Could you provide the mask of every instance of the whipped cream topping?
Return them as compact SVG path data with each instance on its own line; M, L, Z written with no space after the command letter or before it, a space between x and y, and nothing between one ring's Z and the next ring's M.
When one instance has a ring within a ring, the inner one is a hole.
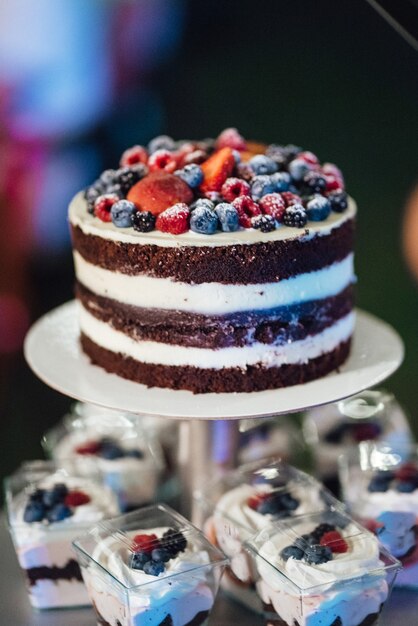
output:
M198 246L220 246L256 243L298 238L306 240L316 235L328 235L332 229L338 227L347 220L353 218L357 212L356 204L353 199L349 198L349 208L343 213L331 213L327 219L321 222L309 222L305 229L292 228L283 226L269 233L263 233L259 230L253 229L244 229L240 231L229 233L220 232L210 236L196 233L192 231L179 235L174 235L157 231L153 231L149 233L142 233L135 231L131 228L124 229L115 227L112 223L102 221L87 212L87 204L81 191L75 196L70 205L69 212L69 220L72 225L80 227L85 235L95 235L105 239L120 242L147 245L156 245L165 247Z

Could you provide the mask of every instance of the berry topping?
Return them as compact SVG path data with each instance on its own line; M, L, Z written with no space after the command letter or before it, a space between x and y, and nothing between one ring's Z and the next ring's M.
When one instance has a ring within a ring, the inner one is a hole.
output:
M42 502L38 501L34 501L28 503L25 508L23 516L24 521L27 523L39 522L43 520L45 516L46 512L46 507Z
M305 226L307 222L307 214L304 208L301 204L295 204L286 208L283 218L283 223L287 226L298 228L301 228Z
M299 146L297 146L290 144L286 146L279 145L275 144L272 144L267 147L266 154L276 162L280 168L284 167L298 155L302 150Z
M250 195L250 185L245 181L239 178L231 177L226 180L221 189L221 193L223 197L226 201L231 202L236 198L240 196L246 195Z
M215 211L218 217L222 231L227 232L234 232L238 230L239 226L239 220L238 213L236 209L232 204L226 203L221 203L216 206Z
M67 518L72 516L73 513L69 506L63 503L57 504L47 512L47 519L49 523L53 523L62 521Z
M321 169L321 170L325 177L329 176L333 176L334 178L338 179L340 183L339 187L342 189L344 188L344 180L343 175L341 171L335 164L331 163L324 163Z
M202 170L200 166L196 164L191 164L183 166L183 168L174 172L178 176L190 187L195 188L199 186L203 180L203 174Z
M251 218L251 222L254 229L257 229L265 233L273 231L276 227L275 220L271 215L258 215Z
M251 195L254 200L258 200L262 197L267 194L273 193L275 190L275 186L270 176L266 175L256 175L251 181Z
M273 183L275 191L280 192L288 191L291 182L291 178L288 172L277 172L271 176L271 182Z
M136 211L131 217L131 222L133 229L139 232L148 232L153 231L155 227L156 217L151 212L147 211Z
M100 452L100 456L105 459L109 460L113 460L121 458L124 456L124 452L122 448L118 444L117 442L112 439L102 439Z
M162 135L154 138L149 142L148 146L148 150L151 155L158 150L162 150L174 151L176 148L176 144L174 140L170 137L166 135Z
M183 534L179 531L174 529L169 529L164 532L162 537L161 542L164 548L169 551L172 556L176 556L180 552L184 552L187 546L187 541Z
M404 493L411 493L417 489L418 485L414 482L406 481L401 481L403 482L399 482L396 486L396 490L399 492Z
M386 492L389 488L389 484L393 478L393 474L390 472L386 472L382 471L374 475L370 482L368 486L368 492Z
M39 489L40 488L37 489L29 495L29 500L32 502L43 502L44 492L45 494L45 489Z
M264 175L273 174L277 172L278 166L274 160L267 156L259 154L251 158L248 162L248 164L252 169L256 175Z
M285 203L282 197L279 193L272 193L264 196L259 200L259 205L264 213L271 216L280 223L283 218L285 211Z
M78 490L71 490L65 497L64 504L70 507L77 507L89 503L91 500L90 496L82 491Z
M299 153L298 152L297 158L303 160L307 163L313 166L317 166L319 165L319 161L317 156L311 152L309 151L303 151Z
M133 550L136 552L142 552L147 554L151 554L154 549L158 547L160 543L157 535L153 534L136 534L133 539Z
M152 560L150 560L145 563L143 567L143 571L147 574L153 576L157 576L165 571L165 567L163 562L156 562Z
M407 462L403 464L396 470L395 475L396 479L400 481L413 481L411 482L418 481L418 468L416 464L412 462Z
M286 547L279 553L284 561L286 561L290 558L292 558L298 560L302 560L302 559L304 555L304 551L302 548L295 545L291 545Z
M114 204L119 201L120 197L116 194L107 194L99 196L95 201L94 206L94 215L100 219L105 222L112 222L111 209Z
M159 214L176 203L191 203L193 199L193 192L187 184L177 176L163 172L154 172L141 180L132 187L127 195L127 199L133 202L140 211L149 211L155 215Z
M340 179L330 174L327 175L324 175L326 182L326 192L328 192L336 190L340 190L344 187Z
M188 206L183 203L177 203L159 214L156 221L156 228L161 231L173 234L182 234L189 230L189 221L190 211Z
M249 167L248 163L244 163L240 162L237 166L237 172L239 176L243 179L250 182L255 175L254 172L250 166Z
M52 489L44 491L43 499L43 503L48 509L56 504L64 502L66 496L68 492L68 489L64 483L60 483L55 485Z
M331 524L327 523L320 523L314 530L311 534L315 537L317 541L321 541L320 540L324 534L335 531L335 526Z
M297 158L290 162L288 168L289 172L291 176L294 181L298 182L302 181L307 173L311 170L311 166L303 159Z
M190 164L201 164L206 160L208 155L205 151L199 149L189 153L185 154L180 160L180 164L184 166Z
M126 195L129 191L131 187L148 174L148 168L144 164L140 163L130 167L123 167L118 170L115 175L115 182L112 188L110 186L108 189L108 193L113 188L119 187L123 195L127 196Z
M167 562L169 561L171 557L171 552L163 548L157 548L153 550L152 549L151 556L152 560L156 562Z
M138 551L139 552L134 552L131 556L130 564L131 568L141 570L143 570L145 563L151 560L151 556L150 553L149 553Z
M227 128L219 135L216 141L216 148L219 149L226 147L239 151L243 151L247 149L247 145L245 140L240 134L236 128Z
M173 173L177 168L178 163L176 155L168 150L163 149L159 149L150 156L148 161L148 165L150 172L161 171L165 171L169 173Z
M285 203L286 208L292 205L297 204L302 204L302 201L299 195L289 191L281 192L281 196Z
M142 145L136 145L124 151L121 157L120 162L121 167L128 167L140 163L147 164L148 158L148 152Z
M332 553L343 553L347 552L348 548L348 544L339 532L334 530L324 533L320 540L320 546L327 546L331 549Z
M317 545L308 545L304 553L304 559L307 563L317 565L326 563L332 559L332 553L331 549L327 546Z
M317 172L313 171L308 171L303 178L303 185L306 190L311 193L321 193L325 191L326 187L326 180L323 175Z
M104 170L100 176L100 183L103 189L104 190L110 186L115 184L115 182L116 170L112 169L106 169L108 170Z
M198 206L192 211L190 219L190 229L196 233L207 234L207 235L215 233L218 227L218 222L219 224L217 213L213 210L201 205Z
M209 199L205 198L199 198L189 207L192 212L195 208L200 207L204 207L208 209L213 211L215 208L215 203Z
M98 453L101 447L100 442L98 441L88 441L82 444L81 444L75 448L75 452L78 454L83 455L94 455Z
M111 218L113 223L116 227L123 228L127 228L132 226L132 216L137 211L136 207L134 203L124 199L122 199L112 205L111 210Z
M203 172L204 178L200 188L202 192L213 191L220 191L227 178L231 176L235 166L235 160L231 147L224 147L216 152L205 161L201 166Z
M247 504L251 509L256 510L257 510L262 501L265 499L265 494L254 494L247 499Z
M300 503L297 499L292 496L287 492L277 491L261 493L251 496L247 501L248 506L263 515L272 515L275 517L287 517L291 515L292 511L296 510Z
M307 202L306 209L308 220L313 221L322 221L328 218L331 211L331 206L329 200L323 196L316 194Z
M351 433L354 441L359 442L369 440L374 440L382 434L382 429L381 425L377 422L369 422L365 423L352 424Z
M240 225L246 228L252 228L251 217L261 214L261 210L258 204L249 196L241 196L232 201L232 206L237 210Z
M344 212L348 207L348 194L344 191L339 190L337 191L333 191L328 194L328 199L331 205L331 209L335 212L340 213Z

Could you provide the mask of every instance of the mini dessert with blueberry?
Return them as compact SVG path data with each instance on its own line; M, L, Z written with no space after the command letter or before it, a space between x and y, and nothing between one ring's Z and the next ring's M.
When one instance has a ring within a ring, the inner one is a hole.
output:
M418 588L418 457L414 454L403 454L397 446L392 449L387 445L375 446L362 443L359 466L345 466L342 472L344 496L351 511L365 526L375 533L381 543L396 557L402 562L403 568L396 581L396 586L407 586Z
M224 556L206 540L200 532L179 515L163 504L133 512L91 529L87 534L76 539L74 545L86 585L100 626L205 626L212 607L226 560Z
M89 604L89 599L83 584L80 570L71 547L71 542L80 531L103 519L114 515L118 510L113 494L102 486L88 479L72 477L62 470L52 471L51 465L41 462L26 464L8 480L6 486L6 494L9 526L20 565L26 577L30 601L33 606L40 609L69 607Z
M345 515L325 512L320 514L302 516L293 520L278 522L249 540L246 545L258 575L256 587L263 604L266 626L371 626L377 623L384 604L387 600L400 563L381 547L374 536Z
M107 170L70 204L69 215L73 245L82 347L92 362L112 373L149 386L185 389L198 393L217 392L250 392L299 384L324 376L342 364L348 356L354 325L353 298L353 243L356 207L345 191L342 173L336 165L321 162L313 153L293 145L263 144L245 140L236 129L227 129L214 140L176 141L166 136L157 137L146 146L135 145L122 154L118 169Z

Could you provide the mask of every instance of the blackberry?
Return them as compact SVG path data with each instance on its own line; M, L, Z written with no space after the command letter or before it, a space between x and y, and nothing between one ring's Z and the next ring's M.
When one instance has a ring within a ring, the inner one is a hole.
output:
M87 209L88 213L93 214L94 212L94 205L96 200L99 196L103 194L105 188L101 185L100 181L96 181L96 183L86 188L84 192L84 197L87 202Z
M325 191L327 183L325 177L318 173L314 171L309 171L304 175L303 180L303 185L307 192L316 193L321 193Z
M253 228L257 229L265 233L275 230L275 221L273 217L269 215L257 215L252 218L251 221Z
M301 228L305 226L307 222L307 214L304 208L301 204L297 203L290 206L285 210L283 218L283 222L286 226L298 228Z
M154 230L155 226L156 218L151 212L147 211L142 212L137 210L131 217L132 226L134 230L141 232L149 232Z
M114 178L113 185L119 185L123 194L126 195L132 186L135 184L145 176L147 172L147 167L141 163L131 167L123 167L117 170Z
M335 531L335 526L331 524L325 523L320 523L314 530L311 534L319 541L325 533Z
M173 558L180 552L184 552L187 546L187 541L183 534L179 531L171 528L163 533L161 543L164 550L171 554L171 558Z
M329 193L328 195L328 199L331 205L332 211L339 213L343 212L347 209L348 205L348 196L346 192L341 190L337 190Z
M273 159L278 165L282 169L302 151L302 148L291 144L284 146L276 144L272 144L268 146L266 151L266 155Z

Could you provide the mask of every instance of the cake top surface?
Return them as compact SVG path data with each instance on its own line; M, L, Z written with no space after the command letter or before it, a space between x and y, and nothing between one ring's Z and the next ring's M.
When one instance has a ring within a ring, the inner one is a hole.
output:
M82 193L78 194L70 205L70 221L73 226L79 226L85 233L128 243L148 243L162 246L191 245L226 245L302 237L326 233L355 214L356 207L345 191L343 175L337 166L331 163L321 163L314 154L292 145L263 144L245 140L236 129L226 129L217 138L200 141L176 141L164 135L151 140L147 147L136 145L122 153L118 169L105 170L97 180Z

